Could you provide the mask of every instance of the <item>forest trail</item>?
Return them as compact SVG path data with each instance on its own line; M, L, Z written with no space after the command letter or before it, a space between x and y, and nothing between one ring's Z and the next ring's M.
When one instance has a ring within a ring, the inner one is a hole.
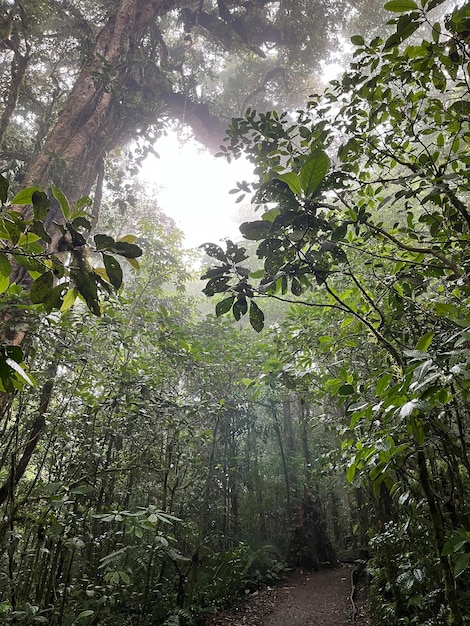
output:
M369 626L366 610L366 604L360 587L353 606L351 599L352 588L351 583L351 567L343 566L334 569L313 572L297 571L277 586L256 592L243 602L206 620L206 626Z

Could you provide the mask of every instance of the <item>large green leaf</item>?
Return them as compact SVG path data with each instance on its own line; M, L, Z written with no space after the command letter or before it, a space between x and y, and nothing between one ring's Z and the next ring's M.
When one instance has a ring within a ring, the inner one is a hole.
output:
M33 211L34 219L42 222L45 218L50 207L50 201L47 195L42 191L35 190L33 193L31 198L33 206Z
M430 345L435 334L434 332L429 332L422 336L418 342L415 347L415 350L426 352Z
M20 378L30 386L36 386L35 382L32 379L25 371L21 365L11 358L7 358L6 361L7 365L18 374Z
M222 262L226 262L227 258L225 253L223 249L219 246L215 244L211 243L205 243L200 246L208 256L215 258Z
M256 332L260 332L264 327L264 313L252 299L250 302L249 317L250 323L252 327Z
M122 241L116 241L113 248L114 252L124 257L129 258L136 258L142 256L142 249L137 245Z
M300 171L300 180L302 189L305 195L309 196L315 192L325 177L328 171L330 163L330 160L326 152L319 150L312 153L307 162L302 167Z
M301 186L300 180L298 176L295 172L286 172L288 173L281 174L276 177L277 179L282 181L286 183L291 191L297 196L301 196L302 187Z
M1 275L0 273L0 294L4 293L8 288L10 284L9 277L10 276Z
M37 304L45 302L49 299L52 289L53 289L54 277L51 271L47 271L34 281L31 287L30 292L30 299L33 304Z
M61 306L61 312L65 312L66 311L72 307L78 295L78 291L74 288L73 289L69 289L63 299L63 302Z
M17 194L14 197L11 201L11 205L27 205L32 204L32 198L34 193L38 191L43 191L37 187L29 187L22 190Z
M51 186L52 192L55 198L59 204L62 213L66 220L69 220L71 212L68 200L62 190L57 187L52 183Z
M391 12L397 12L401 13L412 10L418 10L418 5L412 0L391 0L384 5L385 9Z
M123 279L123 274L122 269L119 263L115 258L108 254L102 253L103 260L108 278L112 285L117 289L121 287Z
M239 228L244 238L250 240L257 240L264 239L268 234L270 230L271 226L270 222L259 220L260 221L246 222L241 224Z
M0 252L0 274L7 277L10 275L12 268L9 260L7 254Z
M52 242L51 241L51 237L50 236L45 229L42 221L34 221L30 226L29 230L37 235L44 241L48 243Z
M97 250L108 250L113 248L115 244L115 240L111 237L107 235L101 234L94 235L94 239Z
M84 299L88 307L95 315L99 316L101 315L101 311L99 303L97 285L92 275L85 270L77 269L71 269L71 277L75 284L77 289Z
M228 312L231 309L235 299L235 296L231 296L217 303L216 308L216 316L219 317L224 314Z
M453 573L456 578L462 574L469 567L470 563L470 553L466 552L458 556L453 567Z
M248 304L246 299L244 296L240 296L235 302L232 309L233 314L234 318L238 321L241 317L247 313L248 309Z

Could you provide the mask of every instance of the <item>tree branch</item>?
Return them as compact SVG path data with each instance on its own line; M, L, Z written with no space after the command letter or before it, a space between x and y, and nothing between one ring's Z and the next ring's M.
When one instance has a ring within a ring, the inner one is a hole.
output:
M184 124L188 125L192 129L195 139L203 144L214 153L219 151L225 135L225 128L220 119L209 112L208 104L195 102L188 96L184 94L167 91L162 94L163 100L168 109L170 116Z

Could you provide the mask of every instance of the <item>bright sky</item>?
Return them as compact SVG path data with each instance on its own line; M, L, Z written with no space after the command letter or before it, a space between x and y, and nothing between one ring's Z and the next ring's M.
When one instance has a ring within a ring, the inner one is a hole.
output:
M238 228L239 224L237 213L239 205L235 203L236 195L229 195L228 190L235 188L238 180L252 180L251 167L246 161L238 160L229 164L222 158L216 158L204 151L195 143L187 142L181 147L175 135L171 134L159 140L155 148L161 158L149 157L146 161L141 176L151 184L159 187L158 204L165 213L174 219L177 225L185 234L185 243L187 247L196 247L206 242L218 243L223 238L237 239L241 238Z
M240 205L235 203L237 195L229 195L228 191L236 187L236 182L245 179L249 182L253 180L252 167L246 160L240 159L229 164L222 158L216 158L206 152L195 142L187 141L181 147L175 133L169 132L168 136L160 138L155 147L160 159L151 156L146 159L141 176L153 186L158 186L158 205L166 214L174 219L177 225L185 234L185 244L189 249L207 242L218 243L224 238L241 239L238 227L242 220L237 215ZM323 65L322 76L325 83L338 75L343 69L341 63L334 62ZM249 203L248 196L242 203Z

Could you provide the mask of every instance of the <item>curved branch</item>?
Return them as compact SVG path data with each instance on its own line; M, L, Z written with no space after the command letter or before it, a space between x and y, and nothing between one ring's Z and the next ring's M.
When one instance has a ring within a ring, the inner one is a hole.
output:
M185 94L168 91L160 95L168 108L169 115L180 122L189 126L193 132L195 139L203 144L212 152L218 152L225 136L225 126L218 117L214 116L209 110L207 104L195 102Z
M11 66L11 80L6 105L0 120L0 146L3 146L3 140L12 116L15 110L17 104L21 86L23 82L30 60L30 46L26 41L26 48L27 50L25 55L21 55L18 49L14 49L14 54Z
M273 80L279 76L281 76L283 80L286 89L288 89L285 67L277 66L268 71L261 82L257 88L245 97L240 108L240 117L243 116L250 100L259 94L266 90L267 85Z
M375 232L380 234L387 239L395 244L399 248L410 252L428 254L440 260L445 267L452 270L457 277L461 278L463 274L458 266L444 255L432 248L427 247L413 246L402 242L390 233L383 229L367 221L366 220L365 225Z
M325 280L324 287L333 298L337 302L370 330L377 340L389 353L400 368L404 365L401 356L393 344L386 339L369 321L358 313L351 307L341 299L339 297L329 286Z

